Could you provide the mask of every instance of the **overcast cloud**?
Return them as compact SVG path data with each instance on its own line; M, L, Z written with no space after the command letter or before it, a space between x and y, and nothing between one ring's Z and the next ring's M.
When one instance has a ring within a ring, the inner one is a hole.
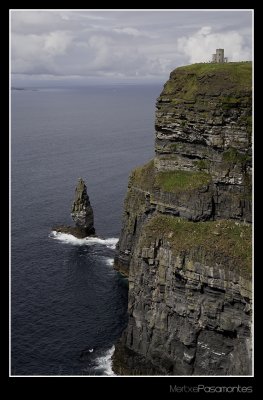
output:
M209 61L216 48L223 48L230 61L252 60L252 11L246 11L134 11L39 11L12 11L11 13L11 50L12 84L63 82L63 83L101 81L159 81L165 81L175 67L192 63Z

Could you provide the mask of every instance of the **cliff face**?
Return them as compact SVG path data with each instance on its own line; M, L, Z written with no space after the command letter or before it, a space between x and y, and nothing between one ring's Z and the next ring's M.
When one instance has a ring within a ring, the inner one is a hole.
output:
M251 63L231 63L227 64L199 64L178 68L172 72L160 96L157 100L155 158L147 164L133 171L130 177L124 208L123 226L118 246L118 254L114 266L129 277L129 323L114 354L114 368L118 374L194 374L243 375L251 373L251 172L252 165L251 152L252 111L251 92Z

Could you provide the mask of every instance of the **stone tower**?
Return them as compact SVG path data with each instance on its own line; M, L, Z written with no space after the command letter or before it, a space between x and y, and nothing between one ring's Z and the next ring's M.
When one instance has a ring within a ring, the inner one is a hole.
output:
M214 54L212 54L212 62L217 63L224 63L226 61L224 55L224 49L216 49L216 53Z

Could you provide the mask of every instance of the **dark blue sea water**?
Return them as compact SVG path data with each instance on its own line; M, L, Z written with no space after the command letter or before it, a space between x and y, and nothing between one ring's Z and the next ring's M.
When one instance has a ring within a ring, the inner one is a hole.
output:
M161 90L161 86L122 86L92 87L73 89L12 90L11 165L12 212L11 255L11 375L111 375L111 357L116 342L127 322L127 281L111 267L116 243L120 233L122 208L130 170L153 156L154 142L154 123L155 101ZM94 208L96 233L103 239L99 240L79 240L64 234L55 238L51 236L52 226L59 224L71 224L70 210L78 177L82 177L86 182L91 203Z

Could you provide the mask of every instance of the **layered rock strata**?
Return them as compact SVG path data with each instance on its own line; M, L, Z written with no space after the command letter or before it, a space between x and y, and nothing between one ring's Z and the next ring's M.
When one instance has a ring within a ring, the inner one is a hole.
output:
M197 64L178 68L172 72L160 96L157 100L155 158L144 166L136 169L131 174L124 206L123 225L114 267L128 276L129 283L128 326L115 350L114 361L115 371L120 374L227 375L251 375L251 306L252 299L251 276L251 230L252 214L251 191L252 155L251 133L252 129L251 62L222 64Z

